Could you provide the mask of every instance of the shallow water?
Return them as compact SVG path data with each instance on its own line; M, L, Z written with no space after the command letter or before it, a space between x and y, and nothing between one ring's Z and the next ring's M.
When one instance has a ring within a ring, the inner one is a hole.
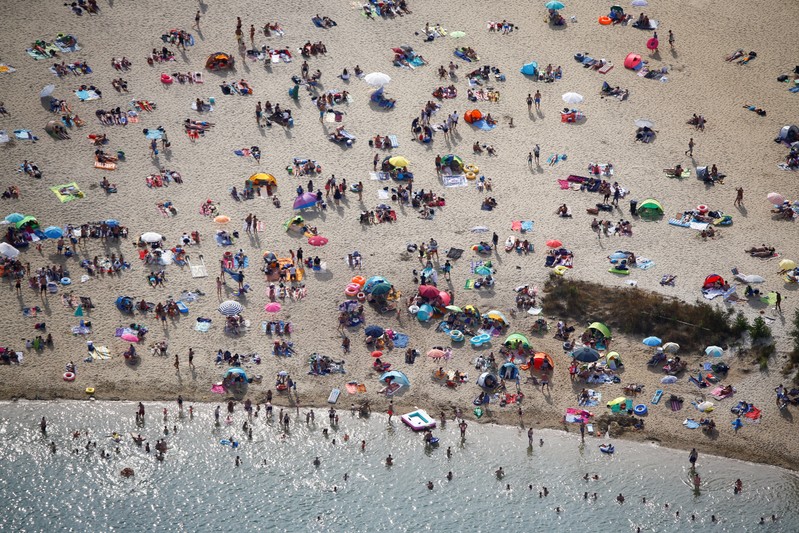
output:
M703 483L696 495L689 478L687 453L617 440L614 456L601 454L593 437L582 446L578 438L556 431L536 431L534 447L528 447L526 432L515 428L471 424L462 443L455 423L434 432L442 439L439 448L425 450L420 437L402 425L397 417L390 428L382 414L361 420L340 409L340 425L325 439L320 431L329 424L326 411L317 409L314 425L292 420L290 435L282 439L278 428L261 417L254 419L253 440L249 441L240 430L246 415L238 407L231 426L214 427L213 406L198 405L193 419L177 417L177 405L169 404L169 450L162 464L127 438L118 446L108 436L113 432L141 432L153 444L163 436L162 405L148 404L145 428L136 428L133 403L79 402L23 402L2 404L0 482L0 530L176 530L199 531L232 527L242 530L315 531L480 531L526 527L536 530L636 531L703 531L709 528L711 513L719 520L712 531L796 531L799 527L799 476L787 470L701 455L697 467ZM72 431L89 429L98 448L87 453L85 436L73 441ZM231 435L242 441L237 450L218 442ZM744 481L744 493L734 496L732 489L736 477ZM39 421L42 414L48 418L48 436L40 434ZM118 472L128 466L135 470L134 478L123 479ZM780 517L777 522L758 525L760 515ZM598 481L583 481L585 472L601 474ZM493 472L502 465L507 475L499 482ZM382 462L391 452L395 465L388 469ZM598 494L596 501L582 499L585 491ZM58 447L54 457L46 445L52 440ZM614 498L623 492L627 502L620 506ZM101 448L111 452L111 459L100 459ZM538 498L543 485L549 489L548 497ZM436 484L432 492L424 486L429 479ZM241 468L234 467L236 454L242 458ZM360 440L367 440L365 453L360 450ZM312 463L317 455L322 463L317 469ZM453 456L447 460L446 447L452 447ZM454 473L453 481L445 480L448 470Z

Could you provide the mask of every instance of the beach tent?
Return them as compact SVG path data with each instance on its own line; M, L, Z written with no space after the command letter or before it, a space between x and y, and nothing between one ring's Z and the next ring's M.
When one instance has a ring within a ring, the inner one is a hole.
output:
M534 354L532 363L534 369L540 370L545 362L547 362L550 368L554 368L554 362L552 358L549 354L542 352L538 352Z
M293 209L297 210L306 209L315 206L317 203L317 197L315 193L310 192L306 192L295 198L293 205Z
M656 200L650 198L643 201L638 207L638 212L641 217L645 217L654 218L663 215L664 210L662 205Z
M217 52L209 56L206 62L206 68L210 70L221 70L233 68L234 62L234 58L229 55L225 53Z
M441 158L441 163L442 167L449 167L453 173L460 173L464 167L464 163L462 159L458 156L453 154L447 154Z
M618 352L613 351L606 355L606 360L609 368L613 370L617 369L618 367L622 366L622 363L620 355Z
M473 123L478 121L482 119L483 117L482 113L476 109L467 111L464 115L464 120L468 123Z
M295 227L301 227L305 222L303 216L297 215L286 221L283 225L284 228L287 232L290 228Z
M482 315L483 317L500 323L503 325L509 325L509 322L503 313L497 310L489 310L486 314Z
M510 380L515 380L519 373L519 369L513 362L507 362L502 365L499 371L499 375L501 379Z
M629 69L636 70L640 69L643 65L641 56L639 54L631 53L626 56L624 62L624 66Z
M600 354L595 350L591 348L587 347L583 347L575 351L574 351L572 355L575 360L586 363L597 362L600 358Z
M490 372L486 372L481 374L477 380L477 385L485 389L493 390L498 384L498 380L496 376Z
M277 185L277 180L273 175L265 173L257 173L250 176L245 182L245 187L250 188L261 186L267 184L275 186Z
M380 381L385 383L389 382L395 383L406 386L410 386L410 382L406 375L402 372L398 371L390 371L385 373L380 376Z
M536 76L538 73L538 62L532 61L522 66L520 70L522 74L530 76Z
M224 377L226 379L230 377L240 377L245 380L248 380L245 370L239 367L230 368L225 372Z
M133 313L134 307L134 303L132 298L128 296L119 296L116 301L116 307L121 311L127 313Z
M782 127L777 138L777 142L781 142L792 143L799 140L799 128L795 125L787 125Z
M529 341L527 337L519 333L513 333L506 338L503 344L512 348L516 348L520 345L526 348L530 347Z
M30 227L31 229L35 229L39 227L37 219L32 216L28 215L23 218L15 223L16 229L21 229L25 227Z
M608 339L612 338L611 330L604 324L598 322L594 322L589 325L587 329L599 332L604 338Z
M720 275L716 274L711 274L706 277L703 285L703 289L711 288L716 284L725 285L725 281Z
M0 255L7 258L12 259L16 258L20 253L18 249L9 244L4 242L0 242Z

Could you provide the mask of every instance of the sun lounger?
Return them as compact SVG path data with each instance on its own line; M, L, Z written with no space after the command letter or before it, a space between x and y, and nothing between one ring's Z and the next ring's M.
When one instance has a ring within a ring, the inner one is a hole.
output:
M116 170L117 165L115 164L117 163L109 162L104 162L95 161L94 166L94 168L106 170L111 171Z
M189 266L191 270L191 274L193 278L207 277L208 275L204 260L202 255L199 256L200 264L196 264L192 265L187 255L186 261Z
M399 147L399 143L398 139L396 135L388 135L389 140L392 148L397 148Z

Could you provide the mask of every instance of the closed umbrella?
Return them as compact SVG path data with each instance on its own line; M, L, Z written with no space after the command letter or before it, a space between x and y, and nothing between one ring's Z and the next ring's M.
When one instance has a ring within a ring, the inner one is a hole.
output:
M724 351L723 348L716 346L708 346L705 351L706 355L714 357L720 357L722 356Z
M638 127L645 127L650 128L650 129L654 127L654 122L648 119L636 119L634 124Z
M1 255L7 258L12 259L16 258L20 253L18 249L9 244L4 242L0 242L0 255Z
M280 303L278 302L269 302L271 303L266 304L264 309L268 313L276 313L280 311L282 307Z
M551 248L559 248L564 245L563 244L563 243L556 239L552 239L547 241L547 245Z
M643 342L646 346L654 347L658 346L662 344L662 340L660 338L653 336L651 336L644 339Z
M308 243L313 246L322 246L328 243L328 239L322 236L313 236L308 239Z
M242 305L238 302L229 300L223 302L219 305L218 310L222 315L227 316L234 316L240 314L244 309Z
M409 161L404 157L400 156L396 156L389 159L389 163L393 166L399 168L404 168L409 165Z
M129 332L127 333L122 334L120 338L128 342L138 342L139 340L138 336L132 333Z
M792 270L796 268L796 262L792 260L788 259L784 259L780 261L779 266L780 270Z
M41 90L40 94L40 98L50 98L55 89L55 85L49 84L51 85L47 85Z
M572 92L568 92L562 95L563 101L568 104L578 104L584 101L584 97L578 93Z
M545 8L552 10L559 10L564 8L565 6L564 4L556 0L551 0L545 4Z
M595 350L591 348L587 347L583 347L573 352L573 358L578 361L588 363L595 362L600 359L600 354Z
M25 216L19 213L12 213L8 215L7 215L4 220L9 223L11 223L15 224L25 218Z
M317 202L317 197L315 193L309 192L305 192L296 198L293 205L293 209L297 210L309 208L315 206Z
M674 342L668 342L663 345L663 350L668 353L675 354L679 351L680 347L680 345Z
M780 194L775 192L772 192L767 195L768 200L771 204L776 205L781 205L785 200L784 196Z
M51 239L55 239L59 238L63 236L63 230L60 228L55 226L51 226L46 228L43 232L45 236Z
M368 84L375 87L381 87L388 84L392 79L386 74L379 72L374 72L364 76L364 81Z
M150 243L159 242L163 239L163 236L157 233L153 232L145 232L140 237L142 241Z

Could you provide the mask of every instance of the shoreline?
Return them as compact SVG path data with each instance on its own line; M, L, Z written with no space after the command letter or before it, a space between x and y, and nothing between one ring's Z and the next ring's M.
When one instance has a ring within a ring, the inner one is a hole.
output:
M642 443L647 443L668 449L689 451L695 447L700 453L722 458L732 459L752 464L762 464L781 468L799 476L799 469L795 460L788 456L776 456L772 454L757 453L757 448L748 451L736 446L727 445L719 447L679 438L672 432L661 433L644 430L638 432L632 431L625 431L620 434L607 438ZM519 417L514 413L494 410L489 410L480 420L471 415L463 418L469 423L478 423L482 425L495 425L510 428L523 428L520 424L512 422ZM560 431L569 434L574 434L561 419L538 417L534 424L534 430L543 429ZM93 401L83 397L28 398L23 396L10 398L0 397L0 402L9 402L28 401L32 402L69 401ZM174 399L151 397L144 399L114 398L97 398L96 402L129 402L133 405L137 402L149 402L172 403ZM394 403L395 415L398 425L403 425L399 418L402 413L418 408L424 409L433 417L435 411L424 406L411 405L400 401ZM216 403L204 398L197 400L184 397L184 405L202 404L211 408ZM324 403L303 404L301 400L300 411L308 409L326 410L332 405ZM274 396L273 405L279 408L295 407L294 402L279 402L286 397ZM601 437L587 436L586 442L595 441L599 445L607 435ZM342 405L336 404L337 410L350 409ZM454 415L446 421L453 424L456 419ZM232 397L225 397L219 404L228 401ZM579 432L578 426L573 430Z

